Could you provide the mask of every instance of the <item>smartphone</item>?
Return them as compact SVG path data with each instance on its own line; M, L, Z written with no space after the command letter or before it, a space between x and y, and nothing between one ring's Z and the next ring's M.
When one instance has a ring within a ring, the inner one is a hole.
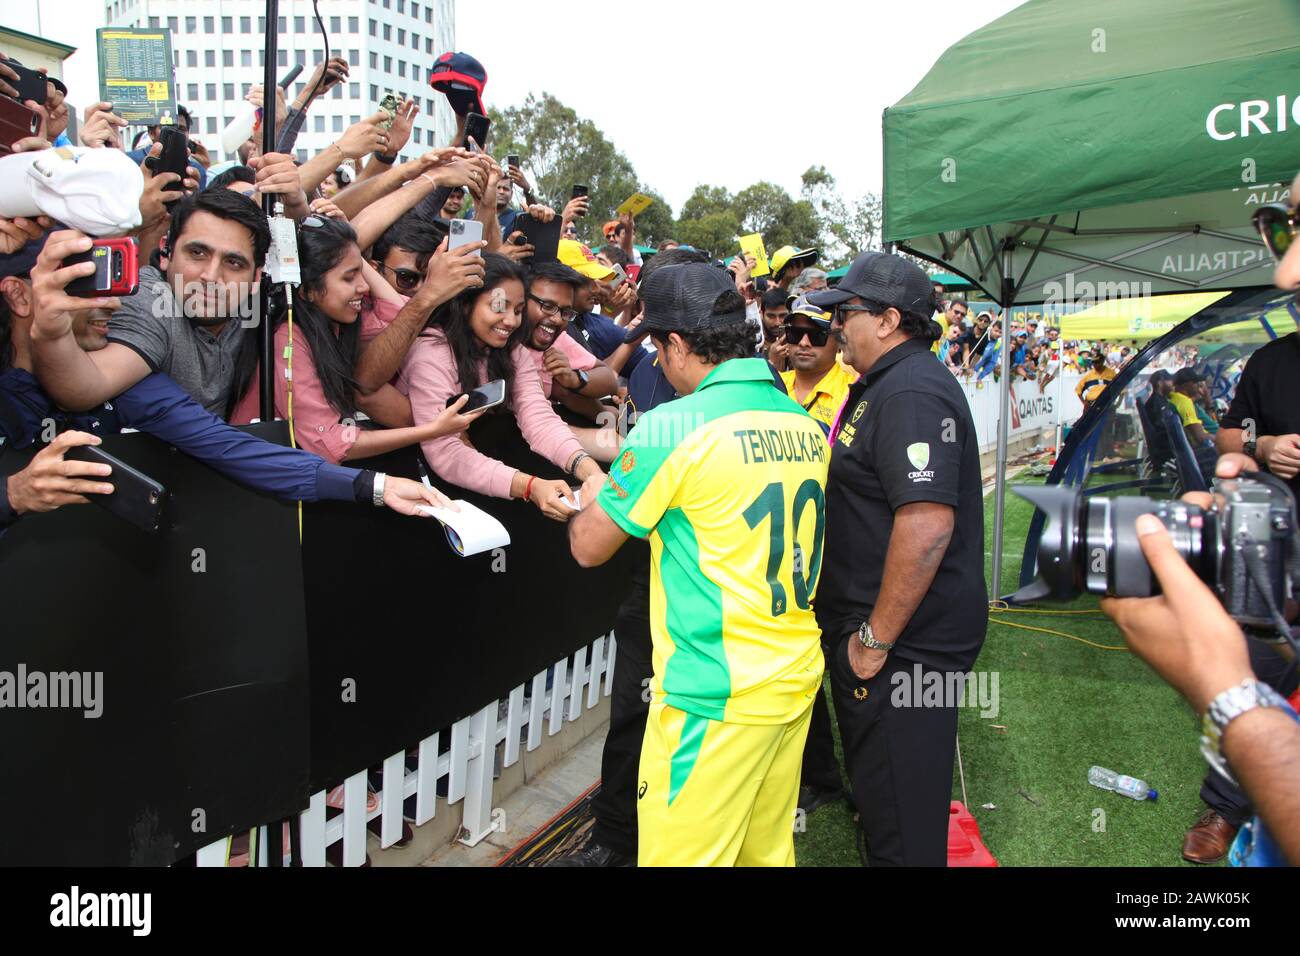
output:
M618 289L624 282L628 281L628 276L623 266L619 264L615 263L613 267L615 275L610 281L611 285L610 287L611 291Z
M113 493L108 495L90 494L89 500L149 533L156 533L163 527L163 510L168 494L164 486L97 446L83 445L72 447L65 452L64 459L107 464L112 468L112 473L104 479L114 487Z
M93 262L96 266L96 273L75 279L67 285L65 291L71 296L87 298L134 295L138 288L138 255L135 243L126 237L95 239L90 250L70 256L62 262L63 267L85 262Z
M558 261L558 246L562 224L559 216L554 216L550 222L543 222L536 220L528 213L523 213L516 218L514 228L524 234L528 243L532 244L534 248L532 263Z
M520 156L511 154L507 156L507 162L509 166L516 167L521 167Z
M25 67L13 60L6 60L6 64L18 74L19 79L14 85L17 90L20 103L30 100L44 106L47 100L48 92L48 81L46 76L33 69Z
M477 242L483 240L483 223L477 220L454 219L449 224L448 252L464 245ZM482 255L481 250L475 254Z
M169 172L176 173L183 179L188 171L189 140L187 135L176 126L162 126L159 131L159 141L162 145L162 150L155 168L155 174ZM164 187L164 191L182 192L182 182L178 179Z
M40 129L41 119L37 112L7 97L0 96L0 154L11 152L11 144L21 139L36 135Z
M469 141L471 138L481 151L486 148L486 142L490 125L488 117L482 114L472 112L467 115L465 129L465 141L463 145L469 148Z
M461 410L462 414L482 409L494 407L503 403L505 398L505 379L497 379L475 389L469 392L469 399ZM449 397L446 403L449 408L459 398L460 394Z

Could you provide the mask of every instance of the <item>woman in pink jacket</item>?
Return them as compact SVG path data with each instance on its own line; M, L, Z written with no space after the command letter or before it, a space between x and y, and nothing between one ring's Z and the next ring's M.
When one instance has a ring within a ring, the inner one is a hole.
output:
M508 405L531 449L571 475L578 484L602 469L584 450L544 396L538 371L525 349L525 274L519 265L497 254L484 254L485 275L482 286L467 290L432 313L428 326L411 347L397 384L408 396L415 422L432 421L452 398L493 380L505 379ZM421 442L426 459L444 481L493 497L522 499L531 502L547 517L566 522L574 513L571 488L565 480L548 480L529 474L480 453L459 435L443 434Z
M378 423L394 427L364 429L357 424L358 399L353 374L359 340L366 329L387 325L406 302L361 256L353 229L346 223L314 214L303 220L298 236L303 283L295 290L291 357L285 358L290 344L290 324L282 320L274 336L276 415L292 419L297 445L333 463L361 459L463 431L482 413L459 414L464 400L423 419L413 419L408 401L390 384L366 399L365 413ZM243 424L259 417L258 376L254 378L231 417L232 423Z

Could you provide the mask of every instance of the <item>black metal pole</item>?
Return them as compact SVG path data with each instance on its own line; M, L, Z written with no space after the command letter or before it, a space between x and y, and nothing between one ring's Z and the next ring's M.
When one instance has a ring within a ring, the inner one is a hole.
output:
M264 36L265 58L263 91L262 155L274 152L276 144L276 78L278 51L278 0L266 0L266 27ZM274 379L273 332L270 321L272 286L268 276L264 275L260 284L260 300L259 351L261 359L259 380L260 396L260 417L262 421L274 420ZM262 201L264 212L269 218L274 213L274 196L264 194ZM280 835L277 828L274 844L280 844Z

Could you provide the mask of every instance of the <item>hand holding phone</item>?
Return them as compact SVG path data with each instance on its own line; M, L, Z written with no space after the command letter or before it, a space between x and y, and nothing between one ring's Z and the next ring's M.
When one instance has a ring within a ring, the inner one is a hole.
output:
M503 403L505 398L505 379L497 379L468 392L469 399L459 413L465 414L482 409L489 409ZM465 392L449 397L445 403L449 407L454 404Z
M80 298L93 298L134 295L138 288L138 258L135 244L129 237L95 239L90 250L69 256L62 261L62 268L88 262L95 263L95 273L73 279L65 288L66 294Z
M473 243L480 243L483 238L483 223L477 220L454 219L449 223L448 251ZM475 253L481 256L481 251Z

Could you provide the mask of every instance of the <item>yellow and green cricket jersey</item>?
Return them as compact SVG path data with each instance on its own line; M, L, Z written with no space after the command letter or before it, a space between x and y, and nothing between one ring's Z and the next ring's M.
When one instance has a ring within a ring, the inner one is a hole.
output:
M820 426L794 401L774 387L771 369L763 359L732 359L715 368L692 394L645 412L629 435L597 502L626 533L651 540L651 620L655 696L669 706L710 720L756 724L789 722L800 715L820 688L823 664L812 603L821 566L825 515L823 498L830 454Z

